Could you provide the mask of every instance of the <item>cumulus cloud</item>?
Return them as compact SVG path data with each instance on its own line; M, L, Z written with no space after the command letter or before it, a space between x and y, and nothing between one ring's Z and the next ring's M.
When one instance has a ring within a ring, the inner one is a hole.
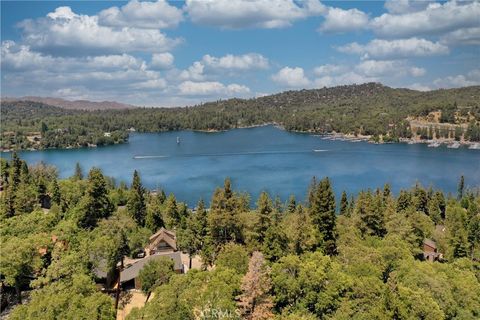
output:
M475 69L464 75L455 75L437 79L433 82L436 88L447 88L462 87L469 86L480 85L480 69Z
M344 65L326 64L327 65L322 65L314 68L314 74L317 76L321 76L338 74L346 72L348 68Z
M373 19L371 23L371 27L376 34L385 37L408 37L420 35L436 35L453 31L464 28L478 27L480 23L480 2L476 1L472 2L463 2L452 1L442 4L434 2L429 4L424 10L413 12L398 10L393 12L402 14L395 14L387 13ZM396 8L391 3L389 8Z
M141 29L132 27L114 28L100 25L97 16L80 15L73 12L70 7L59 7L53 12L49 13L46 17L33 20L25 20L18 24L22 31L25 44L38 51L52 53L59 55L75 55L88 54L142 52L162 52L171 49L180 43L182 39L171 39L158 30L150 29Z
M419 57L431 56L448 54L450 49L446 46L438 42L433 42L425 39L413 38L408 39L386 40L375 39L364 45L359 44L355 42L349 44L338 48L339 51L345 53L362 55L366 58L386 58Z
M409 66L407 62L403 60L364 60L355 67L355 71L367 77L377 77L381 76L383 77L387 76L392 78L393 77L398 77L402 76L409 75L416 77L422 76L425 74L426 70L422 68Z
M242 55L235 55L229 54L222 57L216 57L209 55L205 55L202 59L202 63L206 66L213 69L236 70L264 69L266 69L269 67L269 63L268 59L261 55L256 53L249 53Z
M242 95L246 94L250 92L249 88L243 85L235 84L223 85L225 84L215 81L207 81L201 82L185 81L180 84L178 88L181 95L194 96L201 96L224 95L231 96L238 95Z
M431 1L405 0L389 0L385 2L384 7L392 14L403 14L415 12L423 10L431 3Z
M254 1L232 0L205 0L201 1L191 0L186 1L185 9L192 22L199 24L233 29L250 28L278 28L291 26L294 21L304 19L310 16L315 16L325 12L325 6L321 4L318 0L308 0L300 2L289 0L260 0Z
M163 69L167 69L173 67L174 57L171 53L167 52L165 53L154 53L152 56L150 65L154 68Z
M310 80L305 76L304 69L299 67L293 67L295 68L288 67L284 67L271 77L273 81L283 86L291 88L297 88L302 87L302 88L306 87L310 85Z
M160 29L176 27L183 19L183 14L182 10L170 5L164 0L160 0L153 2L132 0L120 8L118 7L114 7L101 11L98 16L100 25L116 27L130 27L150 29Z
M332 33L338 32L339 33L351 31L358 31L364 29L368 27L369 20L368 15L361 11L357 9L353 9L345 10L338 8L329 8L325 16L325 20L322 24L319 29L320 32L334 32Z
M441 42L450 45L456 45L460 44L465 45L480 45L480 26L475 28L465 28L453 31L445 34L441 36Z
M351 71L338 75L332 75L320 77L314 80L314 85L317 87L328 87L340 85L359 84L378 81L378 78L365 76L353 71Z

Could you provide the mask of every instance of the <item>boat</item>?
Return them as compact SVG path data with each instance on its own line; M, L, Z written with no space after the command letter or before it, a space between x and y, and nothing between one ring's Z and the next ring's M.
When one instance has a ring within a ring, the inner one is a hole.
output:
M428 147L435 147L435 148L440 146L441 144L438 142L433 142L429 144L428 143Z
M447 146L447 148L458 149L460 147L460 143L459 142L455 142Z
M474 143L470 145L469 148L469 149L480 150L480 143Z
M177 144L180 144L180 139L177 135Z

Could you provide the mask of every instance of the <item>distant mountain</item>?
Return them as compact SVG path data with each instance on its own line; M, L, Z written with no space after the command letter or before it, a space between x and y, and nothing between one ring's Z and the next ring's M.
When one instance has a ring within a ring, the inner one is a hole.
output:
M136 106L117 102L113 101L103 101L99 102L84 100L78 100L72 101L59 98L47 97L27 96L17 98L13 97L2 97L2 101L5 102L28 101L37 102L66 109L89 110L115 110L136 108Z

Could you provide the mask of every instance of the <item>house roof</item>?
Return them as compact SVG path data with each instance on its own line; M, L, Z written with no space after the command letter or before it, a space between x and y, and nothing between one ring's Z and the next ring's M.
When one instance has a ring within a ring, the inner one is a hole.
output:
M146 257L142 259L137 261L127 268L122 271L120 278L122 283L138 277L139 273L148 262L164 257L167 257L173 260L174 264L174 270L182 270L183 267L181 259L181 252L174 252L172 253L159 253L152 255Z
M423 244L433 248L435 248L433 249L437 248L436 244L433 240L429 239L424 239Z
M168 230L164 228L161 228L160 230L149 238L150 243L147 247L147 249L154 249L158 244L162 240L166 242L169 246L173 248L173 250L177 250L175 232Z

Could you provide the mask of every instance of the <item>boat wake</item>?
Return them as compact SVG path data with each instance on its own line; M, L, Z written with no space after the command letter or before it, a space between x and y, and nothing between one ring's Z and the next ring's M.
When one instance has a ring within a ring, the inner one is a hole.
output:
M137 155L132 158L134 159L157 159L175 157L224 157L233 156L256 155L264 155L287 154L299 154L325 152L329 150L319 149L315 149L311 150L307 150L287 151L258 151L244 152L222 153L198 154L188 154L166 155Z

